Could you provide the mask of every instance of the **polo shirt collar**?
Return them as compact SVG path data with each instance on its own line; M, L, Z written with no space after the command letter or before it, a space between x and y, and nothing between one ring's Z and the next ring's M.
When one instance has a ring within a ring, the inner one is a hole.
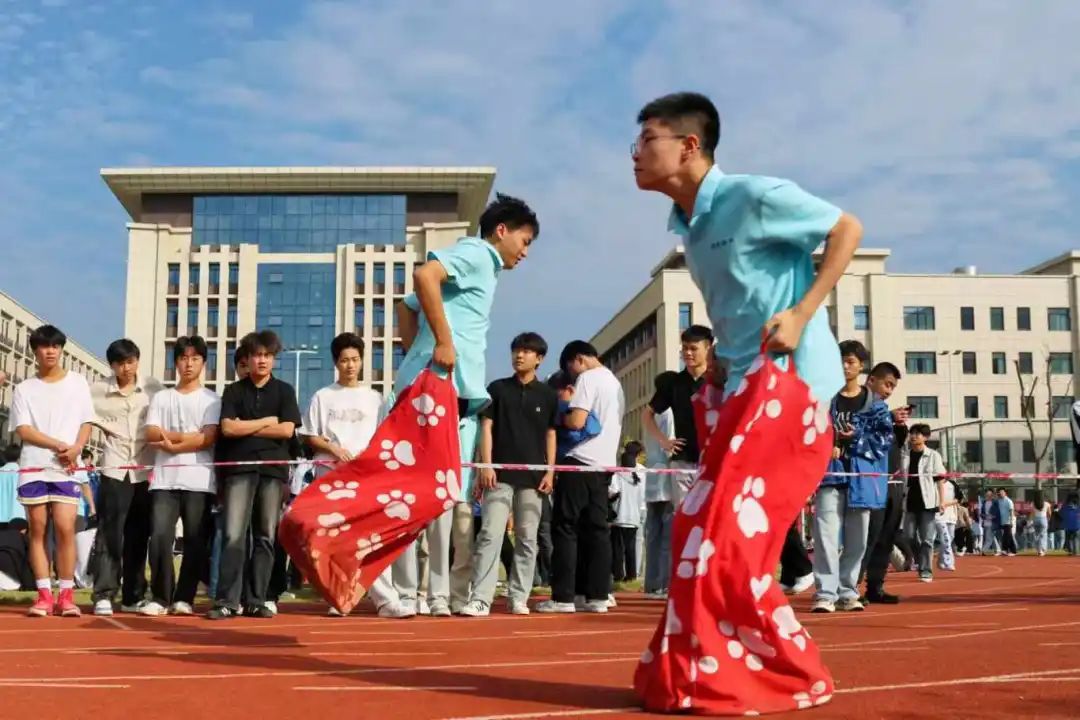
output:
M713 201L725 174L714 164L703 178L696 196L694 206L693 215L688 221L683 211L677 204L673 204L672 210L669 218L668 229L680 235L689 235L691 229L701 216L711 211Z
M496 273L503 269L503 261L497 250L495 248L492 243L483 238L479 238L479 240L487 249L494 263Z
M109 379L108 384L108 392L113 393L120 394L120 389L114 373ZM134 386L134 392L141 392L145 391L145 380L143 376L137 374Z

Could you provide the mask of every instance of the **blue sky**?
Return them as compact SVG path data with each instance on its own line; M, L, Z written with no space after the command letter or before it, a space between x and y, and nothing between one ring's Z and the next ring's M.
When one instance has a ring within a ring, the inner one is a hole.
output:
M103 166L148 165L488 164L498 167L497 189L527 198L541 215L542 235L526 264L503 278L493 321L489 375L505 371L508 340L521 329L541 331L555 349L578 336L587 338L647 280L647 272L675 241L665 230L666 203L634 189L628 153L639 105L662 92L693 88L714 97L725 123L718 159L724 169L790 177L863 218L867 246L891 248L893 271L944 271L970 262L989 272L1011 272L1080 245L1080 54L1067 51L1080 35L1080 2L844 2L842 14L799 2L640 2L589 0L506 3L454 0L437 3L344 3L45 0L0 1L0 188L0 287L98 353L123 330L126 241L124 213L97 176Z

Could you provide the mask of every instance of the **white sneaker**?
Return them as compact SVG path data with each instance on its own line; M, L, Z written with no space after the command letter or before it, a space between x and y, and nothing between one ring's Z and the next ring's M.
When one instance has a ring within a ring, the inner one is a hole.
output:
M404 603L397 601L393 601L383 605L377 609L377 615L382 618L399 619L411 618L415 616L416 612L414 608L408 606Z
M180 601L173 603L169 610L170 614L185 616L189 616L194 614L193 607L189 603Z
M419 599L417 603L417 613L420 615L429 616L432 614L428 603L426 599Z
M615 597L613 594L609 594L606 602L608 608L613 608L617 607L617 602Z
M662 591L644 592L644 598L652 600L666 600L668 596L666 591Z
M113 609L111 601L108 599L101 599L94 604L93 613L96 616L108 617L113 615Z
M264 601L264 607L269 610L275 617L278 613L278 609L276 601Z
M786 595L796 595L802 593L814 586L814 575L811 573L800 577L795 580L794 584L790 585L781 584L781 588Z
M137 611L138 614L146 616L163 616L167 614L167 609L161 604L154 601L149 601L141 605Z
M431 617L451 617L452 614L448 605L447 601L440 598L433 600L430 604L429 609Z
M818 599L813 602L810 611L812 613L831 613L835 612L836 608L835 604L833 602L826 599Z
M534 608L537 613L561 613L570 614L575 613L577 609L574 603L557 602L549 599L536 604Z
M121 611L127 613L139 613L141 608L145 606L150 601L144 600L140 600L134 605L121 604Z
M490 613L490 608L486 602L475 600L467 603L458 613L458 615L469 617L487 617Z
M330 617L345 617L345 614L342 613L334 607L331 606L328 610L327 615Z
M576 610L583 610L586 603L586 598L582 595L575 595L574 599L574 603Z
M510 614L515 615L529 615L531 612L526 602L521 601L512 603L509 610Z
M583 612L590 613L607 613L609 608L609 600L590 600L585 603L582 609Z

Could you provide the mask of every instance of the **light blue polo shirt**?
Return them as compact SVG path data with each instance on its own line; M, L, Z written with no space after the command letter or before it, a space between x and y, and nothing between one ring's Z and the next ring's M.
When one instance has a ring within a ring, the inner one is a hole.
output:
M705 176L698 192L690 221L677 205L672 210L668 228L683 236L687 262L692 277L704 297L716 340L716 356L729 364L728 389L736 389L751 362L759 354L764 324L775 314L794 306L807 292L815 277L811 253L824 241L841 216L840 209L808 193L790 181L763 176L726 175L714 166ZM822 306L811 318L794 353L797 372L820 400L831 399L845 384L837 342L828 324L826 310Z
M442 288L444 309L451 330L456 359L453 377L458 397L468 402L468 415L474 415L491 401L486 386L485 352L491 312L497 281L497 276L503 265L501 257L491 243L476 237L464 237L451 247L429 252L426 259L440 262L449 276ZM420 314L417 336L396 374L394 393L400 395L430 363L435 344L434 336L414 293L405 298L405 303Z

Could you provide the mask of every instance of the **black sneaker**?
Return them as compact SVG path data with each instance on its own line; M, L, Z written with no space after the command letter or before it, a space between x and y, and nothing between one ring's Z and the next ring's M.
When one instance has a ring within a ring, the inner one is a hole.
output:
M246 617L250 617L264 619L271 619L275 617L273 612L263 604L259 606L249 606L245 609L244 614Z
M899 596L887 593L883 590L879 590L875 591L868 591L866 597L868 601L875 604L894 605L900 602Z
M218 606L220 607L215 607L208 612L206 616L208 620L219 620L234 618L238 613L230 608L225 606Z

